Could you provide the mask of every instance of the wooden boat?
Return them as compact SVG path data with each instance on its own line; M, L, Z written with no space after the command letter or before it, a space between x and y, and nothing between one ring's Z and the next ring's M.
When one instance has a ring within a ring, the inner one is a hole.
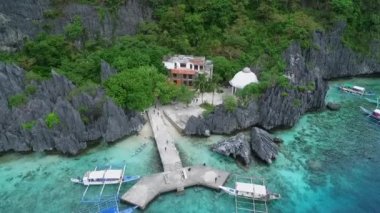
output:
M94 171L87 171L83 177L71 178L71 182L86 185L86 186L91 185L116 184L133 181L138 179L141 177L139 176L124 176L125 169L125 165L123 169L111 169L111 167L105 170L95 170L97 169L96 167Z
M364 114L365 114L374 121L378 124L380 124L380 109L377 108L372 111L367 109L363 107L360 107L360 108Z
M374 93L366 91L367 90L363 87L357 86L340 85L339 87L338 85L338 89L342 91L347 93L354 94L362 96L370 96L374 95Z
M235 188L225 187L223 186L219 186L219 188L228 194L234 196L240 196L248 198L255 200L263 201L267 201L279 199L281 198L281 194L270 193L272 192L268 191L265 185L262 185L250 183L235 182Z

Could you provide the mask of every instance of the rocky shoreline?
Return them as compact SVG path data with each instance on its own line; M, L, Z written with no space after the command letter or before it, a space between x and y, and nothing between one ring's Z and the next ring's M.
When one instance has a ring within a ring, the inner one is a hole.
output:
M116 105L113 101L106 97L104 90L101 88L94 88L90 90L82 91L74 86L68 79L54 72L53 71L51 79L40 81L27 79L26 72L22 69L14 65L0 63L0 153L14 151L20 152L37 151L57 151L64 154L74 155L85 149L90 144L102 141L109 143L116 141L126 136L138 133L145 121L141 114L133 111L125 111ZM18 96L23 96L24 101L16 106L12 106L10 100ZM49 124L48 117L52 113L58 117L58 121L53 125ZM110 72L110 66L103 62L102 65L102 73L106 73ZM108 74L102 74L102 76L108 76Z
M350 77L363 75L376 74L380 73L380 61L377 59L357 54L343 44L342 40L343 32L346 26L346 23L338 23L334 29L329 33L315 32L313 36L313 42L312 47L306 49L302 49L299 43L295 42L286 50L283 56L287 66L285 72L286 76L290 79L291 85L289 88L283 88L276 86L270 88L256 100L252 100L246 107L238 107L234 112L229 112L221 105L216 107L216 109L206 117L191 117L187 123L184 131L185 135L206 136L207 131L213 134L225 134L229 135L256 126L269 130L292 127L300 118L305 113L311 111L319 110L325 108L325 97L328 89L327 80L344 77ZM380 51L380 44L373 44L371 52Z

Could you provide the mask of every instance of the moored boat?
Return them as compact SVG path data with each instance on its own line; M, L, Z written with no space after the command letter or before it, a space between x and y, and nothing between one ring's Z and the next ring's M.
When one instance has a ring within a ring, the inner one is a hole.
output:
M282 198L280 194L272 193L268 190L267 189L265 185L262 185L250 183L236 182L235 184L235 188L232 188L223 186L219 186L219 188L228 194L234 196L239 196L254 199L252 200L267 201L274 200Z
M141 177L139 176L124 176L125 168L121 169L111 169L111 166L109 169L103 170L97 170L91 171L87 171L83 177L71 178L71 182L86 185L86 186L91 185L116 184L133 181L138 179Z
M363 107L360 107L360 108L364 114L365 114L374 121L378 124L380 124L380 109L377 108L372 111L367 109Z
M339 88L338 89L342 91L347 93L354 94L362 96L370 96L374 95L374 93L366 91L367 90L363 87L357 86L341 85L337 87Z

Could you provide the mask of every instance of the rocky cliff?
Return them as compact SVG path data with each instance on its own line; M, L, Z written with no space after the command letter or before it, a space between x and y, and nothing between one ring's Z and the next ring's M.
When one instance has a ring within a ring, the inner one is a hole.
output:
M62 1L46 0L5 0L0 2L0 50L7 51L17 50L20 46L25 38L35 36L39 33L47 30L52 33L62 33L66 25L72 21L75 16L80 16L89 38L95 38L99 37L106 38L110 38L113 36L132 34L136 33L139 23L145 20L149 20L151 16L152 12L145 0L125 0L117 11L106 10L108 8L94 5L74 3L76 1Z
M88 143L99 141L112 142L121 138L138 132L141 128L144 122L143 117L138 113L130 111L126 112L120 108L111 100L106 97L104 91L100 88L95 88L91 90L82 91L74 86L69 80L53 71L51 79L40 81L32 80L25 75L25 71L17 66L0 63L0 152L15 151L45 151L49 150L56 151L67 154L76 154L86 147ZM48 115L58 115L58 122L49 124Z
M283 56L287 66L285 70L285 74L289 79L291 86L286 88L282 88L277 86L269 88L266 91L258 100L252 100L247 107L239 107L233 112L229 112L222 106L216 107L215 111L204 118L200 117L191 117L187 123L184 133L188 135L205 135L204 133L208 131L215 134L230 134L236 131L246 129L252 126L260 126L266 129L285 128L293 126L299 120L300 116L306 112L320 109L325 106L324 100L328 87L326 80L341 77L357 76L359 75L380 73L380 62L378 58L357 54L345 46L342 42L342 37L345 27L345 23L338 23L336 27L329 33L315 32L313 36L313 43L311 48L306 49L302 49L296 41L285 51ZM372 52L380 51L380 45L376 43L372 47Z

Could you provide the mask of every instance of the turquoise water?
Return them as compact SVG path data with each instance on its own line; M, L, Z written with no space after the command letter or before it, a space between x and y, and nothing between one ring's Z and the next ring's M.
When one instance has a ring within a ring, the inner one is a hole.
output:
M293 129L274 133L283 138L284 142L277 160L270 166L258 162L251 165L248 170L239 167L233 160L209 151L209 146L223 137L215 136L206 139L182 137L178 139L177 145L185 166L204 163L236 174L262 176L266 181L268 186L272 191L281 193L283 199L269 203L270 212L376 212L380 202L380 128L363 117L358 106L375 107L359 97L340 93L332 87L328 93L327 100L337 101L342 104L342 109L337 112L326 111L305 115ZM151 140L138 136L133 136L112 146L100 145L79 156L71 158L54 155L47 155L39 153L23 155L19 154L8 154L0 157L0 212L73 212L77 209L84 187L70 183L68 178L77 176L100 164L118 164L123 161L127 161L129 174L151 174L162 170L155 146ZM186 189L185 194L170 193L160 196L144 212L234 212L235 205L233 197L200 187ZM360 85L370 88L380 94L380 80L362 78L330 83L331 87L344 82ZM141 153L133 157L133 153L144 143L148 143ZM125 192L132 184L123 185L121 192ZM229 180L227 185L232 185L233 180Z

